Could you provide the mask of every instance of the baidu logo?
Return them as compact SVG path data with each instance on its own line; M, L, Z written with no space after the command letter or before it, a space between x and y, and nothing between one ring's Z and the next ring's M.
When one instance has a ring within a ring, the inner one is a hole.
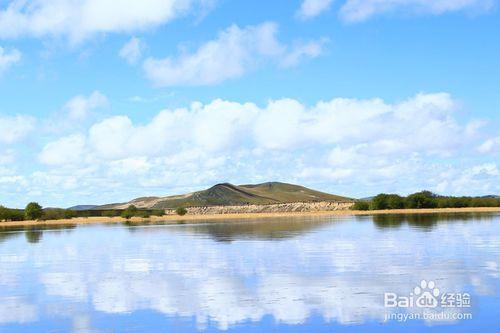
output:
M414 287L414 293L415 297L417 297L415 302L417 307L429 308L433 308L437 307L438 303L438 297L440 293L439 289L435 285L434 281L430 281L422 280L419 286Z
M390 320L405 321L413 319L434 320L451 320L472 319L472 313L463 311L464 309L457 311L456 310L450 311L445 308L471 308L471 303L470 294L466 293L456 293L442 292L433 280L421 280L419 284L413 288L409 294L405 295L401 295L391 292L384 293L384 306L387 308L402 308L407 309L403 312L393 311L386 313L385 320ZM422 308L423 312L418 310Z
M470 295L467 293L442 293L437 287L434 281L421 280L420 284L412 289L414 290L408 294L410 295L400 295L390 292L386 292L384 295L384 306L391 308L411 308L415 307L420 308L435 308L439 306L444 307L470 307Z

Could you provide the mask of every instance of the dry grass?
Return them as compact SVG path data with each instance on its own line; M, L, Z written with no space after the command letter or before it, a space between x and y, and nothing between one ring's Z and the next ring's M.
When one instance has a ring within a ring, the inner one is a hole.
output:
M128 221L133 223L150 222L168 222L210 220L242 219L259 218L284 217L309 216L339 216L362 215L393 214L417 214L440 213L493 212L500 212L500 207L472 207L468 208L450 208L428 209L406 209L365 211L345 210L314 212L289 212L267 213L249 213L227 214L186 215L184 216L171 215L158 217L154 216L147 218L134 217ZM18 221L0 222L0 227L22 227L24 226L55 225L94 224L124 222L128 220L120 217L90 217L86 218L78 217L80 218L40 221Z

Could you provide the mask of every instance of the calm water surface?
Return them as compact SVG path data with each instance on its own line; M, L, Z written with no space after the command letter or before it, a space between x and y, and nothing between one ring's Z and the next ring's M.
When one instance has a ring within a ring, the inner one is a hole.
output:
M323 332L500 332L500 214L466 215L449 215L293 218L168 225L147 225L133 226L125 224L78 226L57 229L19 230L0 229L0 332ZM404 308L384 308L384 292L408 296L422 280L433 281L440 294L470 294L470 307ZM439 312L449 317L400 320L390 314L422 315ZM471 314L467 319L450 319L451 314L457 317Z

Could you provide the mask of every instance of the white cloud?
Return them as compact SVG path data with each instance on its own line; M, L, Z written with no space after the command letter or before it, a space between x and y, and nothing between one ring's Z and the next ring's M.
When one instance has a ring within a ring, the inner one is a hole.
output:
M478 151L482 153L495 153L500 152L500 136L498 136L486 140L478 147Z
M95 109L104 107L108 105L108 101L107 97L98 91L94 91L88 96L78 95L72 98L65 104L64 108L67 112L68 117L70 121L80 121L86 119L89 113L90 112Z
M334 0L303 0L300 8L297 14L299 18L306 19L314 17L329 9Z
M0 75L5 71L11 67L13 65L17 63L21 60L21 52L16 49L13 49L9 51L5 50L4 48L0 46Z
M49 165L57 165L72 164L80 162L84 151L85 143L85 137L79 134L75 134L70 136L64 137L49 143L44 147L39 156L39 160L43 163Z
M119 56L126 60L127 62L131 64L135 64L140 60L144 46L142 41L138 38L136 37L132 37L128 42L123 45L119 52Z
M193 103L190 108L184 108L162 111L146 124L135 124L126 116L117 116L105 119L91 126L88 133L88 143L92 151L101 158L116 159L138 156L161 156L180 149L197 148L215 152L241 147L248 149L261 149L292 150L297 148L332 147L339 145L348 145L369 150L374 149L380 154L419 152L427 154L447 154L459 148L466 138L460 133L466 126L460 126L452 116L456 104L448 93L421 94L400 103L388 104L378 99L368 100L344 99L338 98L308 107L293 99L283 99L269 102L263 109L252 103L244 104L220 100L215 100L209 104ZM358 124L364 124L362 130Z
M35 126L36 121L34 117L22 115L12 116L4 116L0 115L0 143L11 144L19 141L26 137L29 133L33 131Z
M124 156L130 151L129 143L128 141L134 130L131 120L125 116L115 116L117 117L109 118L92 126L89 131L89 142L95 150L98 155L112 159ZM145 146L144 149L147 149L147 142L144 142Z
M8 150L0 150L0 174L2 174L1 170L3 170L2 168L2 164L3 165L13 164L15 161L15 150L11 149L6 149Z
M387 13L399 12L421 14L439 15L447 12L462 11L474 12L487 10L491 8L494 2L491 0L347 0L340 10L340 15L343 20L349 22L358 22L363 21L375 16Z
M69 0L37 0L31 1L13 0L0 12L0 38L15 38L24 36L39 37L66 36L73 42L78 42L95 34L102 33L131 32L157 27L185 14L196 5L203 7L206 1L188 0L145 0L141 1L129 0L116 1L110 0L83 0L79 1Z
M34 141L43 142L36 160L51 168L38 169L35 162L33 174L20 173L13 167L3 174L5 178L0 186L0 193L8 190L8 182L16 181L26 197L53 205L80 202L90 194L95 202L106 202L126 200L143 195L158 195L195 190L222 181L247 183L277 180L299 183L334 193L365 196L382 191L398 192L403 194L423 189L439 190L442 194L476 194L499 192L500 176L490 165L477 172L476 166L495 162L492 154L483 155L479 164L476 159L480 137L468 128L476 128L477 120L465 121L458 117L459 104L447 93L425 94L421 93L402 101L390 103L381 99L358 99L336 98L311 105L306 105L294 99L279 99L260 105L227 101L218 99L206 104L195 102L187 107L163 110L147 121L138 122L124 115L115 116L84 124L70 132L53 132L46 138L35 137ZM61 189L67 190L62 197ZM107 189L101 188L104 181Z
M305 59L310 58L315 58L323 54L325 45L327 41L325 38L320 40L307 42L305 43L299 43L292 47L290 51L284 55L280 65L283 67L292 67L297 65Z
M440 181L436 189L442 193L455 193L463 195L470 195L471 189L483 194L497 194L499 189L497 184L500 180L500 170L495 162L490 162L488 163L479 164L466 168L449 169L440 174Z
M157 86L166 86L185 85L192 86L216 84L226 80L239 77L267 60L279 63L281 59L286 58L285 66L296 65L303 57L317 57L322 51L322 42L311 42L292 48L279 42L276 37L278 30L276 23L264 23L259 25L242 28L234 25L219 33L216 39L209 41L202 45L193 53L182 53L176 57L167 57L162 59L150 58L146 59L143 67L148 78Z

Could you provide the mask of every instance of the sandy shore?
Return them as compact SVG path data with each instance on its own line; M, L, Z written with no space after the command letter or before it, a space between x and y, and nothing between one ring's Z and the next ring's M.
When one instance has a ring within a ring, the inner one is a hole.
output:
M469 207L467 208L451 208L429 209L408 209L386 210L361 211L351 210L322 211L320 212L290 212L268 213L254 213L222 214L190 215L180 216L174 215L160 216L153 216L149 218L143 218L135 217L127 221L134 223L149 222L169 222L190 221L240 219L262 218L281 217L316 216L340 216L363 215L394 214L419 214L452 213L468 213L491 212L500 212L500 207ZM95 224L108 223L126 222L126 219L119 217L90 217L86 218L77 218L56 220L36 221L18 221L0 222L0 227L48 226L53 225Z

